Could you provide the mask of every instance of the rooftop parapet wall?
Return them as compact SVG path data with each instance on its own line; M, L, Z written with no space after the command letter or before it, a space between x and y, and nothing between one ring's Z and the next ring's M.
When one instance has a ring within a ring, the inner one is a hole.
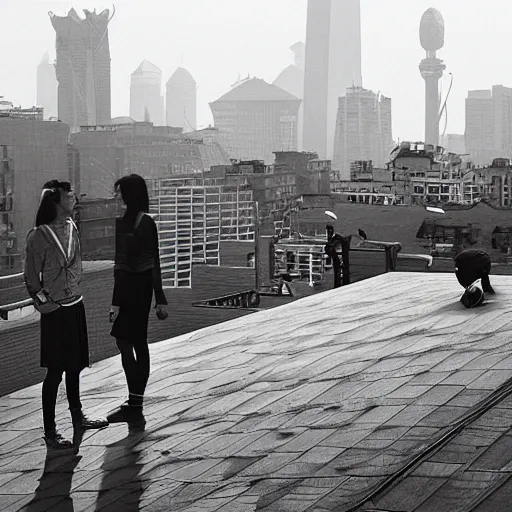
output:
M247 268L235 269L223 267L198 266L193 269L193 277L195 285L192 289L177 289L165 291L168 301L169 319L164 322L157 320L151 312L148 338L151 343L192 331L246 314L239 310L219 310L199 309L192 306L193 302L252 288L254 284L254 269ZM0 396L41 381L45 372L39 366L39 313L34 313L25 319L10 321L0 321L0 345L3 355L0 364ZM113 264L108 262L83 262L87 270L83 279L83 291L88 325L91 360L95 362L117 354L116 342L109 334L111 327L108 321L108 312L111 302L113 286ZM0 301L14 302L28 297L20 277L15 285L15 290L0 290ZM12 373L12 368L17 368L16 372Z

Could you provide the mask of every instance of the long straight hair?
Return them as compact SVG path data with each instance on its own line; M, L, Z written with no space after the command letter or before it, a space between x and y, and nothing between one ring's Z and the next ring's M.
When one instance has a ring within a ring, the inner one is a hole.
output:
M57 210L57 205L61 203L61 191L70 192L71 190L71 184L68 182L63 182L56 180L51 180L44 184L42 192L41 199L36 215L36 227L53 222L57 216L58 208Z
M125 216L134 220L139 212L149 213L149 196L146 181L139 175L135 174L131 174L121 178L115 182L114 188L120 191L123 201L126 206L126 211Z

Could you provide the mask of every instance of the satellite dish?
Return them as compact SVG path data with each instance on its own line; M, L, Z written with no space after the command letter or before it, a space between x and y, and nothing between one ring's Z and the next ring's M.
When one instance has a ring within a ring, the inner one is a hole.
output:
M326 215L335 220L338 220L338 218L336 214L331 211L327 210L325 212Z
M445 212L442 208L438 207L427 206L426 209L428 211L433 213L444 214L445 214Z

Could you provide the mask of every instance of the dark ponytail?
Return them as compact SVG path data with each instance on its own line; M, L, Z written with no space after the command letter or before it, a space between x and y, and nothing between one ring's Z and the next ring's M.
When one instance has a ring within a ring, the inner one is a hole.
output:
M70 191L71 187L69 182L60 182L57 180L52 180L44 184L40 204L36 216L36 227L53 222L57 216L57 206L61 201L61 190Z

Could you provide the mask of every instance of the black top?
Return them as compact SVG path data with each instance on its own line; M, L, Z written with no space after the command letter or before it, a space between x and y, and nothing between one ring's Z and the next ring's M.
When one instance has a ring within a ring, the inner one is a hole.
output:
M491 258L484 250L471 248L470 249L466 249L460 252L454 257L454 261L457 268L464 271L469 270L473 270L485 272L490 272L491 268Z
M134 231L135 219L125 213L124 217L116 220L116 248L114 274L114 288L112 305L120 307L125 288L125 278L131 273L141 273L152 270L153 278L153 287L157 304L166 305L167 301L162 288L162 283L158 242L158 234L155 222L149 215L144 215Z

